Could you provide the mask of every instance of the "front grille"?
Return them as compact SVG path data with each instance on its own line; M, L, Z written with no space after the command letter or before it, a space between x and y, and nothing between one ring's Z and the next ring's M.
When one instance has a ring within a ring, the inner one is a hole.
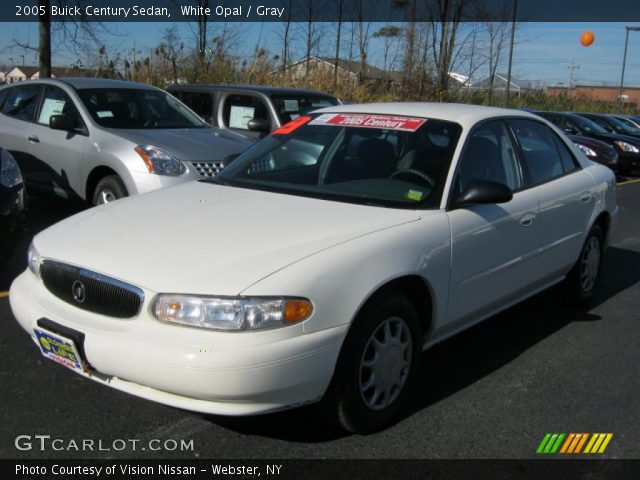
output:
M45 286L54 295L64 301L81 309L108 316L119 318L131 318L138 314L144 299L143 290L103 275L73 266L50 260L45 260L41 266L40 272Z
M190 162L193 166L200 175L205 178L211 178L216 176L223 168L223 162Z

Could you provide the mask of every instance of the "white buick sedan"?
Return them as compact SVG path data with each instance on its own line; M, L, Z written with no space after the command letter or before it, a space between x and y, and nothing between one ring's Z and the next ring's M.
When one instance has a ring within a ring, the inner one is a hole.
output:
M595 292L612 219L617 211L612 170L589 161L553 124L525 112L453 104L391 103L332 107L295 119L246 151L215 178L183 184L88 210L37 234L29 251L28 269L14 281L9 295L13 312L45 356L89 378L122 391L179 408L224 415L249 415L319 402L323 413L347 430L363 433L383 428L399 418L415 384L419 357L422 350L560 281L577 302L586 302Z

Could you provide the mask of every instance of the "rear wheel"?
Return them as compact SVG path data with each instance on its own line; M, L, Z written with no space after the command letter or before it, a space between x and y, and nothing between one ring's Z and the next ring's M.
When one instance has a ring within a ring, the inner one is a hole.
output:
M399 419L410 399L410 394L415 380L421 348L421 338L419 318L415 309L408 299L399 294L389 294L372 301L357 317L344 343L332 381L320 405L324 414L338 427L352 432L369 433L385 428Z
M101 179L96 186L92 199L93 205L99 205L111 202L124 197L128 195L126 188L120 177L117 175L110 175Z
M565 281L565 285L570 297L571 303L582 304L587 303L594 295L600 276L602 263L604 243L604 235L600 226L594 225L589 233L582 249L578 260L570 272Z

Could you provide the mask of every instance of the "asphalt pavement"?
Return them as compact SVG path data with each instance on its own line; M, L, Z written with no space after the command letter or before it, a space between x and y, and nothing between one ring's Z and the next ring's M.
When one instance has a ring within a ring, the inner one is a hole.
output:
M619 192L621 211L607 252L600 290L588 311L566 308L557 290L548 291L480 324L424 353L421 364L420 383L411 410L400 423L382 432L366 436L350 435L328 429L312 407L257 417L228 418L185 412L124 394L81 377L43 358L25 332L14 322L5 293L12 278L25 268L26 250L32 234L80 208L56 199L33 198L29 210L29 231L9 250L3 248L0 266L0 458L422 458L536 458L536 449L546 432L613 432L612 440L600 458L640 458L640 324L640 181L621 184ZM63 440L58 446L89 439L102 442L103 451L41 451L36 441L28 451L15 448L15 439L20 435L46 435ZM167 451L146 449L151 439L192 441L193 449ZM137 441L137 448L113 449L130 438Z

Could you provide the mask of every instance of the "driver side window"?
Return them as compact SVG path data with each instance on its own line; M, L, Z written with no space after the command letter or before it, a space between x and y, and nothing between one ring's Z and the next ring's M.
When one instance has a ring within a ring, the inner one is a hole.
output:
M501 183L509 187L513 192L522 188L522 182L521 175L516 158L515 150L504 121L492 121L477 128L468 138L462 155L455 183L457 194L462 193L472 181L491 181Z
M66 93L60 88L51 86L47 86L44 93L42 103L37 118L38 123L49 127L50 117L54 115L66 115L74 119L74 124L76 128L82 128L83 123L72 101Z

